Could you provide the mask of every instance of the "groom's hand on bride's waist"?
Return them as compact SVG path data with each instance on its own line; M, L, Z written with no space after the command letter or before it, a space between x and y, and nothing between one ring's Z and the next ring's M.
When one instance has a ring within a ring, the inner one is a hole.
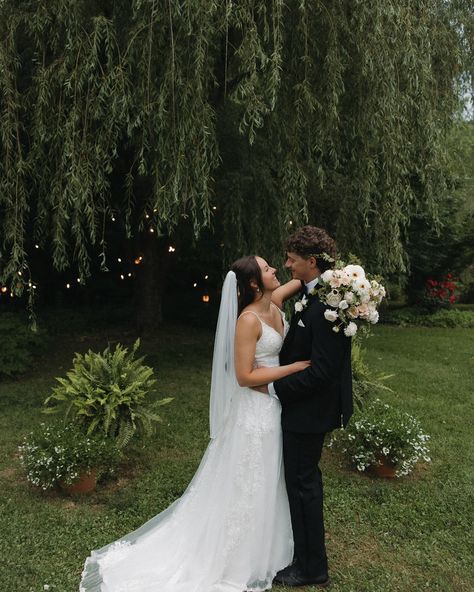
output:
M252 387L252 389L264 394L269 394L268 385L264 384L266 385L260 385Z

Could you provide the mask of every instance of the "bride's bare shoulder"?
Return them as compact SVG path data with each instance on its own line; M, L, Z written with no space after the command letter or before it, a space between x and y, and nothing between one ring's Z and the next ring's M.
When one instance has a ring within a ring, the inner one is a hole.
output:
M247 337L254 336L258 337L261 331L261 323L258 317L257 313L247 307L247 308L242 311L237 320L236 333L237 338L241 337L243 338Z

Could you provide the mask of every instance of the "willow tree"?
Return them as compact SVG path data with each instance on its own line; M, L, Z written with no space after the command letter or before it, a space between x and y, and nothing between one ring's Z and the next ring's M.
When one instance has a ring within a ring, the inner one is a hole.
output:
M473 20L470 2L438 0L399 1L263 0L0 0L0 179L1 281L19 289L31 282L30 255L34 244L48 251L57 270L76 265L84 281L96 256L107 266L107 238L112 225L128 240L138 241L145 254L142 267L143 293L160 295L160 271L166 263L167 241L185 220L197 235L209 225L224 237L223 261L240 252L279 253L282 239L290 227L305 221L327 226L336 236L342 249L350 249L385 271L401 270L405 263L404 234L413 213L423 208L435 220L446 182L444 138L458 105L462 78L469 77ZM143 310L149 319L157 302L150 296Z

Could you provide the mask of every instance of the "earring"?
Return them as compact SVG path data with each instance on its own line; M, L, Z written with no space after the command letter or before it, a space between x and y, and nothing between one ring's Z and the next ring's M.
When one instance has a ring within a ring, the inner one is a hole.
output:
M257 287L256 292L259 293L260 291L259 287L258 289Z

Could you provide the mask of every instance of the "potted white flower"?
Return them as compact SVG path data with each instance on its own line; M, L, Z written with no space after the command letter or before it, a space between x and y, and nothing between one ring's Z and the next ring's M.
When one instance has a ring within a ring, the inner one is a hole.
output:
M370 470L379 476L392 477L400 477L411 472L418 461L430 462L428 445L429 435L425 434L416 418L409 414L399 410L379 399L375 399L369 403L361 410L355 413L346 429L335 432L330 441L329 446L340 450L350 458L359 472Z
M85 493L91 491L95 488L97 479L105 473L112 473L118 462L120 453L114 441L88 436L72 424L65 425L61 424L47 425L43 423L36 430L25 437L23 443L19 446L20 460L26 472L27 481L44 490L58 487L69 493Z

